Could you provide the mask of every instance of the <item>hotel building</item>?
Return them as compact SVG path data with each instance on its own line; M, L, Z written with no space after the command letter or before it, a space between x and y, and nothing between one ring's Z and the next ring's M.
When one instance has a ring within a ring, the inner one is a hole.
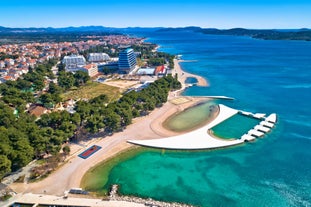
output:
M127 48L119 53L119 64L118 64L120 72L123 72L128 73L135 69L136 63L136 55L134 53L133 49L129 48Z
M110 58L108 54L104 53L90 53L88 57L88 61L91 62L105 62L110 60Z
M62 63L66 65L66 66L69 65L85 65L86 61L84 57L85 56L79 55L72 55L68 56L65 56L62 61Z

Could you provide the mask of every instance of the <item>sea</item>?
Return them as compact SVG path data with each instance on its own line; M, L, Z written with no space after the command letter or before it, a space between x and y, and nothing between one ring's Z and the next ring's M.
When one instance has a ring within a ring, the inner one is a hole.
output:
M273 131L263 138L238 146L215 150L191 151L147 150L140 152L124 161L117 164L111 170L107 186L116 183L120 185L120 193L171 202L178 202L207 207L264 206L275 207L298 206L311 206L311 42L303 41L293 41L263 40L242 36L231 36L209 35L187 31L168 31L143 34L149 38L145 41L160 45L159 51L177 55L182 55L182 59L192 61L181 63L182 68L188 72L199 75L207 79L210 85L206 87L192 86L185 91L183 95L219 95L233 97L235 101L220 101L216 102L244 111L263 113L276 113L279 121Z

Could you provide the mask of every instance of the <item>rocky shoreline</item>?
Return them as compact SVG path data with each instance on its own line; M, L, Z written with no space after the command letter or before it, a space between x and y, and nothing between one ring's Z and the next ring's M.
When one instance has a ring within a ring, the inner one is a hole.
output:
M118 185L112 185L111 189L109 193L109 200L114 201L123 201L132 202L136 203L143 204L146 206L155 207L196 207L192 205L183 204L174 202L172 203L160 201L157 201L150 198L146 199L132 196L122 196L118 194Z

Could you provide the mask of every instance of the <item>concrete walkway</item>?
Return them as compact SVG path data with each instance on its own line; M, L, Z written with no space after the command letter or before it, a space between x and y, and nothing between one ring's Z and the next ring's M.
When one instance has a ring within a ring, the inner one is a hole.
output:
M221 104L218 106L220 107L218 116L210 123L203 127L188 133L182 135L159 139L147 140L128 140L128 142L133 144L150 147L164 149L182 149L186 150L201 149L206 149L217 148L236 145L244 142L245 141L240 139L234 140L224 140L215 138L208 134L208 131L213 127L224 121L229 118L237 114L239 111L231 108Z
M30 204L34 206L42 205L55 206L81 206L104 207L102 206L109 207L143 207L146 205L137 203L125 201L110 201L99 199L82 198L70 197L66 198L57 196L40 194L35 194L27 193L29 194L25 194L16 196L14 200L13 200L8 204L5 206L9 206L13 204L13 203L17 203Z

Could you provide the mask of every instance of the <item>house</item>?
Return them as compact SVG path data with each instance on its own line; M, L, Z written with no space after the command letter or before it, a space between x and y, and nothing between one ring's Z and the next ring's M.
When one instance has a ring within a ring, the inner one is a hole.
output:
M166 73L166 69L164 65L160 66L157 66L155 70L155 75L159 76L167 74Z
M5 66L5 62L4 61L0 61L0 68L4 68Z
M28 110L29 114L32 115L36 116L38 118L42 115L48 113L48 109L42 106L33 104L33 106L32 104Z
M8 58L7 57L4 61L7 66L13 66L15 62L13 59Z
M96 64L88 64L81 68L81 71L87 72L90 77L93 77L97 75L98 73L98 68Z

